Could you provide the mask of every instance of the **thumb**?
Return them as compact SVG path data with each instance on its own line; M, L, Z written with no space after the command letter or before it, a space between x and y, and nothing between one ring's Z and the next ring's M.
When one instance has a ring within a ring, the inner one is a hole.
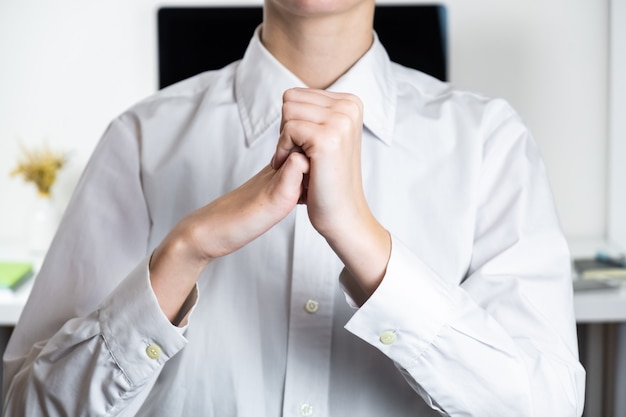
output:
M283 163L276 171L275 177L276 181L274 191L279 199L286 199L294 203L301 201L304 188L303 183L310 170L310 161L304 154L297 152L292 152Z

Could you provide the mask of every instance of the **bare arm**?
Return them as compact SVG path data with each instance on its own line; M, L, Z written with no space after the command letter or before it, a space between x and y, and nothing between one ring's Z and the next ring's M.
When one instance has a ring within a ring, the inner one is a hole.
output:
M291 211L300 198L302 179L309 167L308 161L303 155L295 154L277 171L268 165L242 186L188 215L178 223L155 250L150 263L150 271L151 283L159 304L167 317L172 321L178 316L181 308L195 284L201 272L213 259L232 253L268 230Z

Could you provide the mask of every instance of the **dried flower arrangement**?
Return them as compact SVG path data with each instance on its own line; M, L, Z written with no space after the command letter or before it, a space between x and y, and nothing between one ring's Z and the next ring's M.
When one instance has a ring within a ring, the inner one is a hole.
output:
M47 146L41 149L33 149L29 150L22 147L23 158L18 163L17 167L11 172L11 176L22 175L25 181L34 183L41 197L50 197L51 187L55 183L57 172L63 167L66 162L65 155L51 150Z

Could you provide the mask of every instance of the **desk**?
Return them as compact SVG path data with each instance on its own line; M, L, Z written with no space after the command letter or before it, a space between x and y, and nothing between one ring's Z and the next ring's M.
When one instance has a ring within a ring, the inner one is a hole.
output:
M591 323L626 322L626 285L618 289L614 289L591 291L584 291L575 293L574 298L574 306L576 319L577 323Z
M7 290L0 290L0 326L10 327L16 324L29 295L33 284L34 279L31 278L18 287L15 291ZM28 253L28 251L4 244L0 244L0 260L13 261L23 261L32 262L35 273L39 270L42 260L42 256Z
M30 279L18 287L17 291L4 290L0 290L0 326L10 327L14 326L17 322L31 290L34 279ZM0 260L13 261L21 261L32 262L35 273L40 269L43 258L43 254L34 254L29 252L24 245L19 245L4 243L0 243Z
M0 290L0 356L3 356L4 352L13 329L18 320L30 293L34 280L32 278L20 285L15 291L7 290ZM40 269L43 259L43 254L34 254L28 251L24 245L12 243L0 242L0 260L13 261L23 261L32 262L35 273ZM0 367L0 380L2 377L2 367ZM3 400L0 397L0 406Z
M579 351L581 360L587 372L585 411L583 417L611 417L615 415L615 408L618 401L616 394L616 389L623 389L625 368L624 364L618 369L619 363L618 359L626 357L624 353L618 354L619 346L625 343L626 333L626 326L621 323L626 323L626 284L620 288L603 290L575 292L574 297L574 305L576 321L578 325ZM620 251L620 249L601 240L571 241L570 246L573 258L584 257L592 257L599 251Z
M621 288L604 290L575 292L574 297L574 303L575 315L577 323L609 323L626 322L626 286L622 286ZM569 242L571 253L573 259L577 258L592 257L599 251L612 252L620 251L621 249L602 240L577 240Z
M581 360L587 372L586 398L585 417L595 417L614 416L614 408L617 400L616 393L616 385L622 385L618 382L625 370L616 368L620 355L618 351L620 344L620 333L626 331L621 323L626 323L626 285L618 289L601 290L575 293L574 298L575 315L578 326L579 350Z
M14 326L17 322L28 297L33 283L33 279L30 279L22 285L14 292L7 290L0 290L0 326Z

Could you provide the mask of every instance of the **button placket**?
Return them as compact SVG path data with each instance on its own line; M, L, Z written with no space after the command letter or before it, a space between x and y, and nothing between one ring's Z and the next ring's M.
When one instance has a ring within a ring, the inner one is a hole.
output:
M297 206L295 221L292 274L291 278L288 344L283 409L283 415L302 416L327 415L332 331L332 310L337 277L341 268L338 260L324 239L310 224L306 207ZM309 383L303 384L303 379Z

